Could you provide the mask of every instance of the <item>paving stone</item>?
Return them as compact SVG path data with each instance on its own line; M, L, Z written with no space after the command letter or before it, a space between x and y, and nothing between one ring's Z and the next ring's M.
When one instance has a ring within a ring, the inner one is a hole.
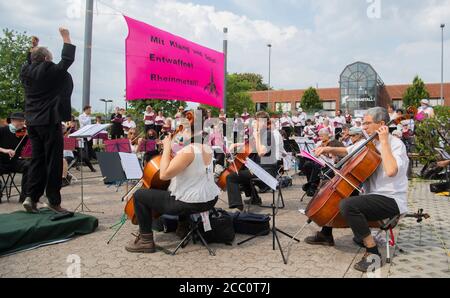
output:
M85 188L86 197L85 202L90 209L105 212L101 214L91 214L98 217L100 225L98 231L90 235L76 238L66 243L25 252L0 259L0 277L66 277L68 265L67 257L73 253L81 258L81 277L201 277L262 277L329 277L364 278L368 276L353 269L353 265L362 257L364 251L352 243L352 232L348 229L335 231L336 246L333 248L309 246L303 242L304 238L317 232L320 228L313 224L307 227L298 237L302 242L291 246L288 265L284 265L278 250L272 251L272 236L260 237L242 246L211 245L216 251L217 257L210 257L207 250L198 244L186 247L176 256L171 256L161 253L151 254L131 254L125 251L124 246L133 239L132 233L137 233L137 227L127 223L110 244L106 243L113 232L110 227L120 219L123 213L124 203L120 201L126 190L122 187L117 193L115 188L108 188L93 174L88 173ZM381 277L450 277L449 257L443 248L443 242L450 243L450 215L449 200L429 193L429 182L414 181L411 186L409 197L411 211L422 208L433 217L419 224L413 219L403 219L396 231L398 244L403 253L397 248L391 263L381 269ZM293 188L283 191L287 207L277 215L277 226L289 233L295 234L308 219L297 211L306 207L310 200L299 202L303 194L300 187L306 180L302 177L295 177ZM80 184L75 184L63 189L63 201L65 208L74 209L80 202ZM175 235L157 233L156 238L157 243L169 249L175 248L179 241ZM0 213L8 213L21 210L21 206L15 202L19 199L14 197L10 203L0 204ZM226 195L222 195L217 207L227 209ZM269 209L254 207L251 212L269 214ZM290 239L280 234L280 240L285 250ZM262 196L265 203L270 203L271 195L267 194ZM237 235L237 241L247 239L246 235ZM381 251L385 254L382 246Z

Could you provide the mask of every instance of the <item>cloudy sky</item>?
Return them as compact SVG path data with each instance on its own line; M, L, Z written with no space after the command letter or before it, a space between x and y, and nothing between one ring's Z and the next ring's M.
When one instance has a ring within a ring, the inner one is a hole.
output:
M127 29L121 13L140 20L217 50L222 50L222 27L229 27L229 72L256 72L268 77L268 54L267 43L273 43L272 86L277 89L294 89L312 86L327 87L338 87L339 75L346 65L359 60L372 64L386 84L410 82L417 73L427 82L440 82L441 23L446 22L445 46L450 54L450 0L212 0L96 0L94 20L92 87L91 101L97 111L104 111L104 105L97 100L103 98L113 99L116 105L124 105L125 75L125 56L124 47ZM42 44L48 46L58 58L61 47L61 41L57 30L59 26L67 26L73 34L73 42L79 46L75 64L71 69L76 85L72 104L77 108L81 108L84 19L84 0L0 0L0 28L9 28L39 36ZM450 58L445 61L445 80L450 82Z

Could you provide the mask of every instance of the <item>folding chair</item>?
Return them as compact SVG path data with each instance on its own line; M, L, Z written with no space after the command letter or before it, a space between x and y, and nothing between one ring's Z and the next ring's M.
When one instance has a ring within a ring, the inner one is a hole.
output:
M216 253L209 246L207 242L200 232L200 228L203 223L202 218L202 213L194 213L189 215L189 220L190 228L189 232L185 238L179 243L174 252L170 253L175 256L179 250L186 247L192 239L192 241L195 245L198 238L201 242L208 251L211 256L216 256ZM209 217L210 211L205 212L205 215Z
M15 188L20 197L21 193L21 192L15 183L14 178L15 180L16 173L1 173L2 185L0 192L6 195L7 201L9 203L12 196L12 192L13 188Z

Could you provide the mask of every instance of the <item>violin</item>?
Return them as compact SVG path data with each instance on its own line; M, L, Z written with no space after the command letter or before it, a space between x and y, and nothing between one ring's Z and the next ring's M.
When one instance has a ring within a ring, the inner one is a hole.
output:
M141 188L144 189L149 189L168 190L170 185L171 181L165 181L160 178L160 167L162 155L154 157L150 162L148 162L144 169L143 178L139 182L124 198L124 200L127 199L127 203L125 207L124 211L128 219L135 225L139 225L137 218L135 214L134 192ZM187 112L186 117L189 121L192 126L194 122L194 114L191 112ZM170 136L172 140L176 135L184 130L184 126L180 125L176 131ZM157 218L159 215L154 213L152 217Z
M28 135L27 128L25 127L21 128L23 129L17 130L15 134L17 138L23 138Z
M17 129L15 133L16 137L17 138L21 138L20 142L19 143L14 150L16 152L22 144L24 140L25 140L28 135L27 128L24 126L22 129L18 130ZM12 160L12 158L9 159Z

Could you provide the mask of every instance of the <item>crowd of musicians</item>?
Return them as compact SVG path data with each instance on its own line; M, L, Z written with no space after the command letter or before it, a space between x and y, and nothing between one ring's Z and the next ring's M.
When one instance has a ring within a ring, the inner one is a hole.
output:
M362 260L355 265L355 269L366 272L371 264L369 257L381 255L369 228L369 222L389 218L407 212L408 164L407 145L414 132L414 121L403 121L397 126L387 127L391 120L403 115L402 109L394 111L392 107L370 109L362 118L354 118L349 114L338 110L333 118L324 113L317 113L311 118L301 109L292 114L286 113L280 118L274 118L262 110L251 116L248 111L228 117L222 110L216 119L211 112L203 110L186 111L181 107L176 115L165 115L164 111L155 111L150 105L139 119L134 119L123 109L117 108L107 120L99 118L93 119L91 107L86 106L77 120L71 114L71 97L73 82L68 70L75 58L75 46L71 44L70 35L66 29L59 29L64 42L60 63L52 63L53 57L47 48L39 47L39 40L34 38L27 64L23 67L20 77L26 93L24 113L14 113L9 117L7 126L0 128L0 173L22 173L21 202L28 213L39 213L37 205L45 193L48 200L47 207L57 212L65 212L61 205L61 188L68 175L66 168L76 160L96 171L90 160L95 159L94 144L102 142L98 138L87 141L82 147L86 154L80 154L79 150L64 150L64 137L87 125L94 123L111 123L111 129L101 139L129 139L131 152L144 153L143 160L144 166L155 156L161 156L160 169L160 180L171 181L168 190L142 189L134 194L135 211L140 234L126 246L127 251L151 253L156 251L152 225L155 214L180 215L180 221L177 233L180 237L185 236L188 226L186 215L208 211L216 205L221 191L217 183L218 169L231 169L224 187L228 197L229 208L243 211L245 205L261 205L261 199L255 190L252 180L255 176L245 165L235 168L236 156L242 152L274 177L289 169L293 163L308 180L302 189L312 198L329 177L325 175L323 167L313 161L301 158L296 151L285 146L287 140L296 140L314 155L327 161L328 167L335 165L344 157L354 152L368 137L376 136L373 142L381 157L382 163L360 190L355 190L352 196L342 201L339 207L342 215L355 235L354 241L366 249L367 253ZM321 231L305 240L307 244L334 246L332 227L324 226ZM434 113L427 100L423 100L420 112L427 117L433 117ZM22 158L22 151L29 140L32 151L30 158ZM142 143L153 141L150 149Z

